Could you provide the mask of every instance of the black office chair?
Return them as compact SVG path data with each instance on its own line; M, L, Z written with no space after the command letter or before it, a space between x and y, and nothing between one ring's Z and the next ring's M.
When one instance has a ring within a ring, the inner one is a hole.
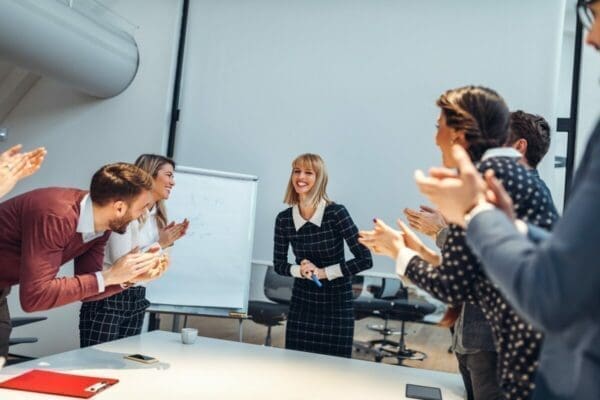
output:
M13 328L28 324L37 322L42 321L48 318L44 316L37 316L35 317L15 317L11 318L11 324ZM9 339L9 347L21 344L28 343L35 343L39 340L37 337L12 337L12 335ZM20 362L28 361L34 359L33 357L15 354L9 352L8 356L9 356L8 360L6 361L6 365L11 365L16 364Z
M265 340L265 346L271 346L271 333L273 327L282 325L287 318L291 296L294 278L280 275L275 272L273 268L269 267L266 272L264 282L264 295L273 302L259 301L250 301L248 305L248 313L251 319L256 323L263 325L267 327L267 332Z
M368 325L368 329L380 333L382 338L365 342L355 341L354 346L357 351L372 354L376 362L380 362L387 357L395 357L400 365L405 360L423 360L427 355L423 352L407 348L405 341L406 334L405 327L406 322L415 322L424 323L424 316L435 312L435 306L424 301L409 300L407 290L399 280L382 279L381 285L368 286L366 290L374 296L370 298L363 296L354 300L355 319L375 316L383 319L383 325ZM399 282L398 290L393 296L385 295L386 285L390 285L393 280L397 286ZM400 329L393 328L388 325L390 320L400 321ZM399 335L399 341L388 340L388 336Z

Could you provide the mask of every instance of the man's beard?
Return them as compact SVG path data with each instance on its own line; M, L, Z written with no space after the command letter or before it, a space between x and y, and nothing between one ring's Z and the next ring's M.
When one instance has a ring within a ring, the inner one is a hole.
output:
M109 223L109 227L111 231L121 234L123 234L126 232L128 225L131 221L133 219L131 214L129 210L126 213L123 217L112 220Z

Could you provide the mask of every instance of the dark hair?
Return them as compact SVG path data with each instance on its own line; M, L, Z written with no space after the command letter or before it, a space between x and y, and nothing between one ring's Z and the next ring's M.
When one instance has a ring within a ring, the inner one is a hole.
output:
M150 175L140 168L132 164L120 162L106 165L102 167L93 175L90 187L90 195L93 202L101 206L105 205L112 201L116 201L120 200L130 204L134 198L138 196L145 190L152 190L153 184L153 180Z
M506 141L509 122L509 109L501 96L496 92L488 88L480 86L467 86L447 91L439 97L436 103L442 110L446 120L446 124L451 128L464 132L467 145L466 149L472 161L480 160L485 151L490 148L502 146Z
M136 159L135 164L138 167L142 169L151 175L153 179L156 178L161 167L166 164L170 164L174 170L176 166L173 160L165 156L153 154L142 154ZM167 216L166 207L163 200L158 200L155 206L157 210L156 214L158 227L162 228L167 225L168 221ZM140 222L145 222L146 215L142 215L140 218Z
M528 163L532 168L536 168L549 149L551 139L550 132L550 127L547 121L541 116L524 112L520 110L511 113L509 134L506 145L513 145L518 139L525 139L527 142L527 150L525 156Z

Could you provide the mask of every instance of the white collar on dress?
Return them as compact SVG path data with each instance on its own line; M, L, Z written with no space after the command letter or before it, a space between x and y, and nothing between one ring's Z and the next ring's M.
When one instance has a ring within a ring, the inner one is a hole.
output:
M327 204L325 200L321 199L313 215L310 220L306 220L301 216L298 204L292 207L292 213L295 230L297 231L308 222L310 222L315 225L319 227L321 226L325 208Z
M489 158L496 157L505 157L521 159L522 158L522 154L512 147L494 147L496 148L491 148L486 151L481 158L481 161L484 161Z

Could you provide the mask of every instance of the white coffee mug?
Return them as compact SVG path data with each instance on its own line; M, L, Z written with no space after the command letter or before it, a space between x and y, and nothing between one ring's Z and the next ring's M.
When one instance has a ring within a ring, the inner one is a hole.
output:
M183 328L181 331L181 339L183 344L193 344L195 341L198 334L198 330L194 328Z

